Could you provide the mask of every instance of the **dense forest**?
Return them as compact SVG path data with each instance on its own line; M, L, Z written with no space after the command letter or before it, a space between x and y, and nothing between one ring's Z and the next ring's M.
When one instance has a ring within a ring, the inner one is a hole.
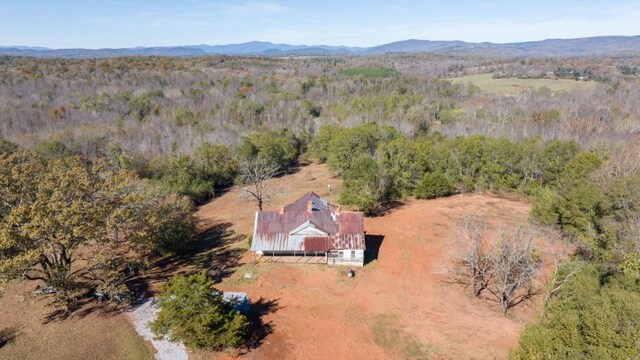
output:
M482 190L525 197L534 204L530 221L558 229L576 251L554 274L540 319L526 327L512 358L628 358L640 355L640 170L640 83L636 79L640 58L629 56L605 58L494 59L437 55L392 55L380 57L318 57L274 58L217 56L197 58L134 57L93 60L36 59L0 57L0 173L0 184L23 184L37 200L43 187L53 191L52 178L84 174L87 194L114 193L93 219L98 225L104 215L113 221L112 227L140 237L136 244L148 251L176 251L174 239L149 243L150 234L164 234L177 227L186 235L194 231L184 194L198 205L214 196L217 191L240 181L243 163L259 159L281 172L297 164L303 157L323 161L345 181L339 202L375 215L409 197L432 198ZM482 92L477 86L451 83L448 77L492 73L494 78L561 79L597 81L596 88L554 92L546 87L525 89L512 96ZM13 242L0 242L0 254L34 256L22 248L25 238L39 234L15 232L10 225L0 228ZM15 210L22 200L3 193L13 203L0 206L0 218L28 216ZM16 272L33 263L29 260L1 265L0 270ZM149 209L142 221L135 217L129 204ZM119 188L135 187L132 198L121 199ZM119 241L118 235L98 234L107 241ZM110 179L107 185L100 185L102 178ZM141 231L133 223L145 224ZM20 210L37 213L37 208Z

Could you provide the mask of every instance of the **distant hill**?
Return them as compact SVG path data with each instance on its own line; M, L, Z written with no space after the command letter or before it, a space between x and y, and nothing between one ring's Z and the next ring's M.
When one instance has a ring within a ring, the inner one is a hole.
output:
M550 39L541 41L507 44L505 45L515 47L525 52L548 55L581 55L604 54L629 51L636 51L640 50L640 36L632 36L628 37L622 36L604 36L602 37L594 37L571 39Z
M403 53L430 52L435 52L440 50L470 46L472 44L461 41L439 41L421 40L411 39L409 40L399 41L373 47L369 48L364 51L367 54Z
M14 47L0 48L0 54L9 55L48 58L99 58L129 56L168 56L173 57L196 56L208 55L207 53L197 48L185 47L147 47L133 48L111 49L44 49L46 50L23 47Z
M481 55L494 56L576 56L610 54L640 50L640 36L604 36L600 37L594 37L571 39L552 39L528 42L499 44L487 42L479 43L472 43L460 41L407 40L381 45L367 49L364 53L371 54L431 52Z
M460 41L436 41L411 39L366 48L358 47L318 45L294 45L255 41L240 44L155 47L146 47L111 49L51 49L39 47L19 46L10 46L0 47L0 54L19 56L42 57L89 58L127 56L173 56L178 57L201 56L210 54L229 55L282 56L332 56L345 55L360 56L399 53L434 53L488 56L520 56L533 57L556 56L587 56L640 51L640 36L602 36L572 39L551 39L539 41L500 44L487 42L475 43Z

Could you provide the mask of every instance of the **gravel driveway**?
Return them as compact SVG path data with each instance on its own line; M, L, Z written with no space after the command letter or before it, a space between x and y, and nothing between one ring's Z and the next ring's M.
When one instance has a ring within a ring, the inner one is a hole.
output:
M188 360L188 354L183 343L177 343L166 340L156 340L148 325L148 323L156 319L156 313L160 310L154 309L151 305L151 300L149 299L127 314L133 323L138 334L146 340L150 341L156 350L155 357L158 360Z

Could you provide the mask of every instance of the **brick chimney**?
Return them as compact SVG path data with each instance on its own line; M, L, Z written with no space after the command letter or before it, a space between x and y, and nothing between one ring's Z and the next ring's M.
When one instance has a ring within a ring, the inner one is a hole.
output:
M280 214L284 214L285 212L285 207L283 204L280 208L279 212Z
M312 212L313 210L313 203L310 199L310 201L308 201L307 206L308 204L307 208L307 211Z

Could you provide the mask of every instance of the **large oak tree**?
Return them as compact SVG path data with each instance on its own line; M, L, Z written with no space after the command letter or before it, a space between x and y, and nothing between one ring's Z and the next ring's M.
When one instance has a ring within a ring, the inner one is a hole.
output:
M106 273L114 258L123 255L117 250L124 247L126 253L130 250L161 250L169 248L173 242L187 241L193 229L193 219L190 213L190 203L183 199L149 187L129 171L111 168L106 161L97 160L90 162L78 157L67 157L44 161L28 153L18 153L0 158L0 277L5 279L20 278L43 281L57 289L57 299L67 303L71 302L73 290L80 286L83 279L96 280L100 273Z

